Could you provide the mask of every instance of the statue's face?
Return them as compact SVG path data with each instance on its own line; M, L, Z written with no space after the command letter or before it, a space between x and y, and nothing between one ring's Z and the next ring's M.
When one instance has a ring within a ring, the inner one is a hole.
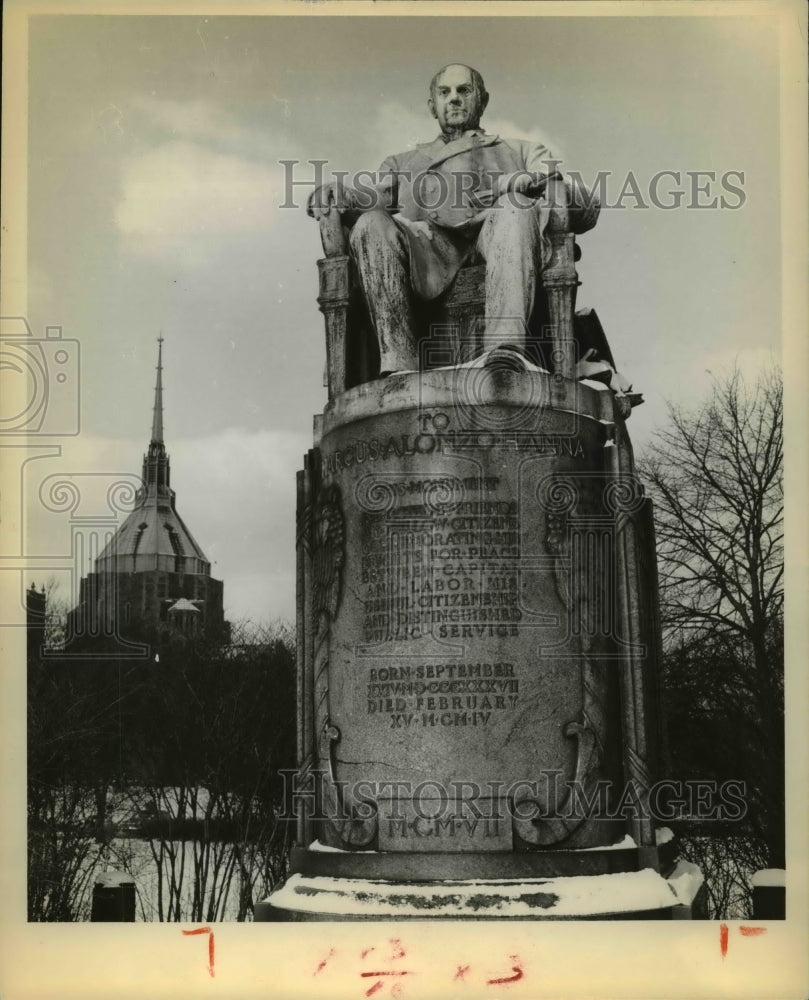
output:
M438 121L443 133L459 133L468 129L477 128L485 107L475 86L469 68L460 65L448 67L440 77L428 102L428 106L432 114Z

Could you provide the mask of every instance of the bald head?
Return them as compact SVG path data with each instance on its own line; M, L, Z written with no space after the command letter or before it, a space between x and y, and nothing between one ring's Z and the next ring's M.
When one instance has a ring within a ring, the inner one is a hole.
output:
M489 98L481 75L477 70L463 64L449 64L438 71L431 81L428 106L432 114L438 121L445 136L451 137L463 134L466 130L478 127Z
M489 96L486 91L483 78L479 71L465 64L448 64L440 69L434 76L430 83L430 96L434 98L437 86L443 75L449 70L465 70L469 75L478 96L487 101Z

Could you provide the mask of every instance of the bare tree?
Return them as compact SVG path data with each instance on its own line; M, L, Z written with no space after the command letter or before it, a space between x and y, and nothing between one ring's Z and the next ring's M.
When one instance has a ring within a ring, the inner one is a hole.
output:
M69 601L63 592L59 580L51 575L44 584L44 589L46 597L46 610L44 626L44 646L50 651L56 651L64 647L67 616L69 608Z
M100 749L108 742L107 725L115 707L115 697L96 684L88 684L62 663L42 659L35 654L28 663L28 812L28 912L30 920L69 921L89 919L93 878L105 861L106 839L100 827L96 775L99 771Z
M29 632L28 681L28 856L29 920L88 920L94 877L109 864L135 877L143 919L209 921L251 918L253 906L286 873L288 824L281 812L281 770L294 762L295 689L293 632L280 623L267 627L244 621L233 628L233 640L227 647L203 637L176 640L160 646L160 660L119 661L101 646L64 656L64 606L53 579L42 588L46 603Z
M783 593L783 416L781 371L772 366L750 386L737 369L715 380L709 401L692 412L670 405L668 426L658 433L639 466L655 502L665 655L663 683L668 702L672 757L678 769L699 777L741 778L747 785L746 832L764 846L761 856L772 867L784 866Z
M133 816L140 816L139 831L151 854L153 877L141 870L139 884L144 913L159 921L250 919L254 902L266 895L286 870L288 822L281 816L281 768L290 766L294 758L294 648L289 627L236 623L227 648L202 640L161 649L160 663L143 665L139 703L132 714L130 802Z
M702 409L692 413L670 406L670 427L660 431L641 467L655 497L658 550L661 572L661 612L669 637L717 628L749 643L757 669L770 684L771 663L766 643L773 623L781 619L783 603L782 381L777 368L763 374L750 390L737 369L726 380L715 380L712 397Z

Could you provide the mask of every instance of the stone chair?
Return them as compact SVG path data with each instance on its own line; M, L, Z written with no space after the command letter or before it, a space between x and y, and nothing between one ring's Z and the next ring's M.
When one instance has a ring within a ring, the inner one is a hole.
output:
M551 209L546 233L551 245L551 258L543 273L529 327L526 351L531 361L563 378L584 377L577 364L586 357L614 366L608 344L594 310L574 311L578 282L575 264L581 254L575 240L575 210L570 207L570 194L563 180L552 180L545 194ZM319 221L325 257L319 261L319 306L325 318L326 346L325 383L330 401L346 390L379 377L378 348L349 251L348 236L351 228L335 209ZM434 302L417 304L421 343L421 367L425 369L465 363L482 353L482 322L485 311L485 263L473 254L459 272L449 290Z

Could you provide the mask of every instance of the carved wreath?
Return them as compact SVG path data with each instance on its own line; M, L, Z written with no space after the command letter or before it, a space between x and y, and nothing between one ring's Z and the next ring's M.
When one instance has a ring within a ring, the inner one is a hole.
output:
M313 512L312 531L312 559L313 609L317 620L324 613L330 621L334 619L338 610L342 593L342 577L345 558L345 526L339 488L335 483L322 488L317 498Z

